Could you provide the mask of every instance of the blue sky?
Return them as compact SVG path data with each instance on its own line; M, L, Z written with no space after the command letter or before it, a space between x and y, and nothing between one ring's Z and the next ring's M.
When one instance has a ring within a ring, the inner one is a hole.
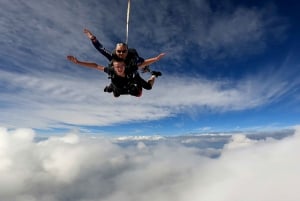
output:
M299 5L290 0L273 1L203 0L186 0L142 1L132 0L130 17L129 46L136 48L141 56L148 59L162 52L168 53L162 60L152 65L153 69L161 71L164 75L158 78L152 91L143 91L143 96L139 98L128 96L117 98L102 91L109 81L104 73L74 65L66 60L66 56L71 54L83 60L106 64L105 58L98 53L83 33L83 28L89 28L108 49L114 48L115 43L125 40L127 0L0 0L0 8L0 200L33 201L81 201L85 200L128 201L176 200L181 201L230 201L234 200L279 201L285 200L298 201L300 140L299 113L299 77L300 73L299 62ZM146 80L149 75L142 74Z
M187 1L169 0L160 2L150 1L131 1L129 33L129 46L136 48L141 56L148 58L155 56L162 52L168 53L162 60L152 65L153 69L161 71L164 75L158 78L152 91L144 90L142 98L127 96L115 98L111 95L103 92L103 88L109 81L104 73L80 67L68 62L65 57L71 54L82 60L91 61L104 65L108 62L96 51L83 33L84 28L89 28L108 49L113 49L116 42L125 41L127 1L91 0L40 1L36 0L19 1L15 0L1 0L0 5L0 72L0 126L7 128L31 128L43 133L63 133L69 130L77 130L87 133L98 133L106 135L179 135L192 133L279 129L299 124L299 78L300 74L299 49L299 8L294 1L225 1L191 0ZM150 76L142 74L146 79Z

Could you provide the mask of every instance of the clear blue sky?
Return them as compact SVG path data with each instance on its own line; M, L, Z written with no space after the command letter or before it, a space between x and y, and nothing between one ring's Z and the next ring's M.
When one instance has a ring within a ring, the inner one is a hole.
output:
M91 61L104 65L108 62L95 49L83 33L84 28L89 28L108 49L113 49L116 43L125 40L127 0L74 0L58 1L46 0L42 1L36 0L19 1L15 0L1 0L0 8L0 126L7 128L33 128L42 132L59 133L74 129L89 133L98 133L110 135L177 135L204 132L246 130L261 130L287 127L299 124L300 120L299 115L300 57L299 26L300 18L298 1L238 1L192 0L138 1L132 0L131 5L129 32L129 46L136 48L142 57L149 58L163 52L168 53L162 60L152 65L153 69L161 71L164 75L158 78L153 89L149 91L144 90L142 98L127 96L115 98L111 95L103 92L103 88L109 81L104 73L74 65L66 60L66 55L73 55L82 60ZM145 79L150 75L142 74Z

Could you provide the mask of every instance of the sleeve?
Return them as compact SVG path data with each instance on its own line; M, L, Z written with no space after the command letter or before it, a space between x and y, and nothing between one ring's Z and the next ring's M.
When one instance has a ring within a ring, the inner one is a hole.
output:
M104 48L102 44L98 41L96 37L91 40L94 47L105 57L110 61L112 60L112 53L108 50Z
M137 50L133 48L130 48L128 51L129 56L132 62L134 62L137 66L141 64L145 61L144 58L140 57L138 54Z
M109 67L105 67L104 70L105 73L110 74L111 72Z

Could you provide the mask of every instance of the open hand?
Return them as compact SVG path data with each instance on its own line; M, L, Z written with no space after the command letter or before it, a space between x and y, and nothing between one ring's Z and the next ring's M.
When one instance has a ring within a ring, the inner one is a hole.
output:
M70 55L66 57L68 58L67 59L72 62L76 64L78 63L78 61L76 57Z
M156 58L158 59L156 60L160 60L163 56L164 57L166 53L163 53L159 54Z

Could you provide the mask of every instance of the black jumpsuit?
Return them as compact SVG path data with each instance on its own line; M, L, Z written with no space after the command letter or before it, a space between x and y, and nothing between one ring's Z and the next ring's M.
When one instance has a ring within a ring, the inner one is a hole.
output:
M118 97L119 95L124 94L129 94L135 96L140 96L142 88L147 89L145 90L150 90L152 89L152 85L141 77L138 72L138 65L144 62L143 58L139 56L136 50L132 48L130 48L129 50L128 48L128 53L126 58L125 61L126 68L125 69L126 78L121 77L116 75L112 67L108 67L104 70L110 77L112 81L112 82L109 87L111 88L114 93L114 96ZM102 44L95 37L91 41L95 48L104 56L110 61L114 58L117 57L114 49L113 53L104 48Z

